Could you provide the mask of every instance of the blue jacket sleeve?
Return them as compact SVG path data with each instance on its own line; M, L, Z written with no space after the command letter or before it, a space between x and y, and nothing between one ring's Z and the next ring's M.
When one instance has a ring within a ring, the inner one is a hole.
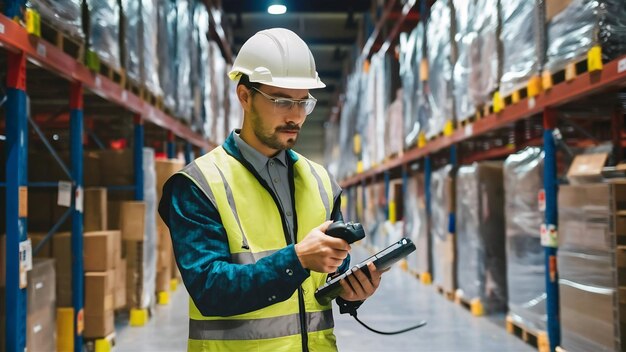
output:
M177 264L180 270L183 281L194 303L201 313L206 316L229 316L253 311L288 299L309 276L309 272L302 267L295 253L294 245L290 245L252 264L232 264L226 232L218 212L212 204L192 181L181 175L175 175L165 184L158 212L170 230Z

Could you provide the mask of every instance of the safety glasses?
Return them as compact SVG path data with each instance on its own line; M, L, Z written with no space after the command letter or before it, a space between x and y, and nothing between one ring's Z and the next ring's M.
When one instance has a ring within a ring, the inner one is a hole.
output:
M248 87L258 92L264 97L273 103L274 107L276 113L287 113L291 111L296 105L299 109L303 109L306 115L309 115L313 110L316 104L317 100L309 93L309 97L305 99L294 99L279 97L274 97L269 95L254 87Z

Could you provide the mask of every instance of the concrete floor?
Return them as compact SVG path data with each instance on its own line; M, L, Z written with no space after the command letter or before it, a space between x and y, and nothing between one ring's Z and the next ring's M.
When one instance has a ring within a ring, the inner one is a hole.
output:
M386 351L419 351L442 352L455 351L498 352L509 351L522 352L535 350L520 340L506 333L504 326L504 315L487 318L475 318L465 309L445 299L431 286L424 286L409 274L396 267L384 275L379 289L359 310L359 319L375 329L386 331L397 330L416 324L420 320L427 320L428 324L423 328L398 335L390 336L378 335L367 330L348 315L340 315L335 306L335 329L339 350L343 352ZM139 328L128 327L123 317L116 322L117 340L115 350L132 352L143 351L185 351L188 325L187 316L188 300L185 288L181 286L173 293L170 305L157 307L151 320L146 326ZM353 264L369 256L361 246L353 246Z

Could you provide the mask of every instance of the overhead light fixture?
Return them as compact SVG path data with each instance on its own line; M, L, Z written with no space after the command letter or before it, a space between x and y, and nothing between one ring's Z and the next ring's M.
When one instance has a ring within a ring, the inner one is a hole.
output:
M287 8L285 5L278 3L274 3L267 8L267 12L270 14L274 15L278 15L285 14L287 10Z

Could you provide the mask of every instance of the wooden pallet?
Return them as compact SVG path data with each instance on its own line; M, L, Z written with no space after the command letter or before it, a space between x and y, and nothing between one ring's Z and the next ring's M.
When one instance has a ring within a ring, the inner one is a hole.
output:
M140 98L142 97L144 89L143 86L131 79L130 80L127 76L125 84L125 89L129 91L136 96Z
M77 60L81 61L84 55L85 45L84 39L75 37L59 28L54 24L42 19L40 20L41 38L42 38L51 43L68 55Z
M407 272L419 280L422 284L427 285L431 285L432 283L432 277L430 273L428 272L424 272L420 273L410 268L408 268Z
M161 97L156 95L150 91L150 90L145 87L143 87L142 95L141 96L142 100L155 107L159 109L161 109L162 103L162 99Z
M537 331L533 329L530 329L520 323L515 321L511 316L507 316L506 321L506 328L507 332L518 337L528 344L536 348L540 352L549 352L550 350L548 336L547 332L543 331Z
M466 309L474 316L481 316L485 315L485 311L484 306L480 298L468 299L464 297L458 290L455 295L454 302Z
M438 293L442 295L447 299L450 301L454 301L455 299L455 294L454 292L450 292L446 290L442 287L440 286L436 286L436 289Z
M126 77L125 72L122 68L118 69L114 68L103 62L100 63L99 73L108 78L112 81L118 84L122 87L124 87L126 83Z
M602 70L603 61L602 58L602 49L598 46L589 50L586 57L577 59L574 61L568 62L564 67L560 67L551 71L545 70L542 74L542 86L543 90L550 90L554 85L571 81L580 75L589 72L599 71Z
M85 349L89 352L107 352L111 351L116 344L116 338L115 331L105 337L92 339L85 339L85 345L84 343Z

